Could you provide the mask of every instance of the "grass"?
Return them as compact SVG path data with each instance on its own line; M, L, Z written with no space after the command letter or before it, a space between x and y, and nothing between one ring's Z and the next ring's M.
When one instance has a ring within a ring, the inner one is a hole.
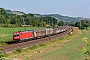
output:
M38 58L38 60L41 58L44 58L44 60L48 59L49 60L49 59L52 60L60 60L61 57L62 59L62 60L65 58L65 60L70 60L83 59L81 58L85 56L84 55L81 50L83 49L81 48L80 50L79 46L82 45L80 43L82 42L79 40L78 41L74 41L70 43L65 46L63 46L63 47L53 51L43 54L40 56L35 58ZM62 58L62 57L63 57L64 58ZM80 45L79 45L79 44L80 44Z
M24 31L24 27L20 28L22 27L18 28L1 28L0 26L0 45L5 45L5 42L12 41L13 35L12 37L13 33L13 32L20 31ZM34 27L30 28L29 27L25 29L30 30L43 29L41 28Z

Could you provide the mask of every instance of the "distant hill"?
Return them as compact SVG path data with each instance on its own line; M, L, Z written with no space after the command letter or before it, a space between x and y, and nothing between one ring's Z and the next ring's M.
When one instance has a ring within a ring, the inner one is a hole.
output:
M34 14L35 17L53 17L57 19L59 23L60 20L61 22L61 20L65 22L70 22L68 23L73 22L79 21L83 19L90 20L90 18L77 17L75 17L63 16L59 14L48 14L44 15L38 14ZM9 14L22 15L26 14L25 13L20 11L15 11L7 10L5 11Z
M48 14L46 15L34 14L34 16L39 17L44 17L48 16L53 17L59 20L58 21L58 22L62 20L65 22L74 22L79 21L83 19L90 19L88 18L78 17L74 17L64 16L57 14Z

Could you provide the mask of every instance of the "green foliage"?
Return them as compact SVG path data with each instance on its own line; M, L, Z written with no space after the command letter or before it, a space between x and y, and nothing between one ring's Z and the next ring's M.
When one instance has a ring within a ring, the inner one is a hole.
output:
M63 38L65 37L62 37L58 39L62 40L65 39Z
M28 48L28 50L32 50L38 48L38 46L32 46Z
M90 21L88 20L81 20L80 22L76 22L75 25L75 27L79 27L79 29L85 29L85 27L87 31L87 29L90 25Z
M21 53L23 51L20 49L18 49L12 52L14 53L18 54L16 53Z
M47 26L47 28L52 28L52 26Z
M2 49L0 49L0 58L4 57L6 54L2 52Z
M41 21L47 22L45 23L51 26L53 26L57 25L58 22L56 18L52 17L41 17L40 20Z
M58 26L63 26L64 24L63 20L62 22L61 20L58 24Z
M7 19L7 16L8 18L7 13L4 9L5 8L0 8L0 15L5 16Z
M80 22L76 22L75 25L75 27L79 27L80 26Z
M85 26L87 31L87 26L88 27L90 26L88 25L90 24L87 23L83 24L84 28Z
M41 44L38 46L42 47L46 46L46 44Z
M21 51L21 49L17 49L16 51L20 53Z

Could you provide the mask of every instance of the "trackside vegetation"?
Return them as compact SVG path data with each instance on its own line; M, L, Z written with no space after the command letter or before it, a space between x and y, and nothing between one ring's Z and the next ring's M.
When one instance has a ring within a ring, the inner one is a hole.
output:
M83 47L82 51L87 55L86 60L90 60L90 40L86 37L85 37L81 40L85 43L86 43L85 47Z

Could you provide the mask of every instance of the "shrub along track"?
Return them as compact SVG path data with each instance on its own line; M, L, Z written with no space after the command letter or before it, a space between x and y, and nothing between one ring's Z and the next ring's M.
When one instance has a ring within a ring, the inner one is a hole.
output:
M63 36L65 36L71 33L72 31L73 33L73 29L71 28L69 28L69 29L64 32L63 32L59 34L47 37L40 39L38 39L26 42L19 43L15 44L16 43L8 45L0 47L1 50L2 48L2 52L4 53L7 52L5 53L12 52L14 50L15 50L28 47L31 46L32 46L42 43L47 42L51 40L53 40L59 38Z

